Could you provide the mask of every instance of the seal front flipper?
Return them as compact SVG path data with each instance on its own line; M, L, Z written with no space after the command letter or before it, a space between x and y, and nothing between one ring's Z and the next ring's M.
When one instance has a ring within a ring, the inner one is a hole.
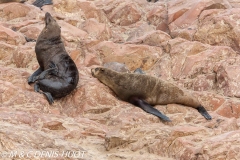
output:
M196 108L201 115L205 117L205 119L209 120L213 119L212 118L203 106L200 106Z
M28 79L28 83L30 86L30 84L35 82L37 79L36 77L42 72L41 68L38 68Z
M56 75L58 70L57 65L52 62L50 62L49 66L50 68L46 70L42 71L41 68L38 68L28 79L28 84L33 83L37 80L42 79L44 78L46 74L52 74Z
M52 62L50 62L49 66L50 68L46 70L45 70L42 72L41 73L39 76L36 76L36 80L39 80L44 79L47 74L50 74L57 75L58 69L56 65Z
M136 106L140 107L142 109L146 112L154 115L158 117L162 120L165 121L170 121L168 122L172 121L166 116L149 104L146 102L136 97L131 97L129 100L129 102Z
M56 77L58 72L58 67L57 66L54 62L50 61L49 68L53 68L54 70L51 71L51 74L55 75Z
M54 101L54 100L51 94L52 93L40 91L39 83L37 83L39 82L35 83L34 88L35 91L39 93L44 94L47 98L48 101L50 105L55 102Z

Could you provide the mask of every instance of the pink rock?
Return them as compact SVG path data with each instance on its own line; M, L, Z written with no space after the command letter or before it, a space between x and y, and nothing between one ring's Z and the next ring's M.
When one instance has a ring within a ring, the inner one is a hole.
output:
M238 158L239 156L239 154L234 152L239 150L238 144L239 140L239 131L231 131L233 132L229 132L225 133L209 138L208 139L204 145L203 150L204 158L215 159L220 159L224 157L225 158L229 159L234 158ZM228 148L228 150L223 149L225 148ZM234 153L236 154L233 154Z
M158 5L154 5L154 7L150 9L146 16L148 21L152 24L156 26L160 23L166 19L167 19L166 14L167 14L166 10L165 3L159 4L158 2Z
M170 40L170 36L164 32L160 31L151 31L153 32L148 32L144 35L136 38L129 42L127 43L143 44L153 46L161 46L161 44L162 42Z
M12 45L23 44L26 42L24 36L21 34L10 29L0 25L0 40Z
M239 6L237 1L214 0L186 1L159 1L154 3L143 0L100 0L96 1L78 0L65 1L61 0L55 0L53 5L44 6L42 10L32 5L33 0L23 3L8 3L0 4L1 15L0 24L1 35L0 50L0 104L1 152L5 153L14 150L27 152L36 151L84 151L83 157L77 157L84 160L97 159L101 160L112 159L129 159L133 160L158 159L240 159L239 141L240 111L238 79L240 65L239 48L239 25ZM112 90L91 75L91 69L109 62L118 62L124 64L131 72L140 66L146 74L166 80L190 91L206 109L212 117L211 121L205 120L196 109L178 104L156 105L155 108L170 118L173 122L163 122L158 118L127 102L119 100ZM62 37L67 51L76 64L79 72L79 83L74 91L67 96L57 100L50 106L45 96L34 91L34 86L27 83L27 78L39 67L34 50L35 42L26 42L25 37L36 39L44 25L44 12L50 12L62 28ZM71 159L71 157L41 157L40 159ZM39 159L34 156L28 159ZM19 156L12 159L21 159Z
M140 37L145 36L143 35L147 35L145 34L149 32L153 32L155 31L155 27L151 25L147 24L149 23L144 23L142 24L141 24L137 27L129 31L128 38L127 37L126 41L133 41L139 38Z
M217 112L218 114L223 116L226 117L230 118L233 117L238 118L240 116L239 112L240 104L238 101L233 101L229 100L231 101L226 101L226 103L225 103L219 108L218 108Z
M131 24L135 23L140 20L141 16L141 14L136 4L132 3L126 3L124 4L119 6L112 11L110 15L109 13L109 19L112 23L123 26L127 26Z
M150 47L146 45L135 45L129 44L125 45L113 43L111 42L106 41L104 42L97 44L99 45L94 46L94 50L99 53L103 59L103 63L109 62L113 62L113 61L126 64L130 70L134 70L137 68L143 68L143 70L148 70L157 60L162 53L162 52L161 48L152 46L153 47Z
M158 1L157 5L155 4L154 3L152 8L149 7L149 11L146 16L148 21L152 24L155 25L157 30L160 30L169 34L170 33L169 29L168 14L167 15L168 11L168 4L166 2Z
M19 3L9 3L8 5L3 8L3 12L7 17L8 20L15 19L15 18L24 17L29 13L31 9L27 6L23 4Z
M34 50L35 44L36 43L28 43L28 45L22 46L17 47L15 51L15 53L14 51L12 55L11 62L13 64L17 66L15 67L22 68L26 68L30 66L32 61L36 62L36 55Z
M4 42L0 42L0 49L1 47L0 54L0 60L4 61L3 62L3 64L7 65L9 62L13 54L13 52L17 51L16 50L16 47L12 45L8 44Z
M61 27L61 35L64 39L64 40L68 41L72 42L70 41L74 41L76 42L87 37L88 34L84 31L74 26L73 26L70 24L63 21L59 21L58 23Z
M82 10L86 18L86 19L95 18L98 22L103 23L105 23L109 21L106 15L103 11L104 10L99 9L95 6L94 2L88 1L77 1L77 2L76 6L73 7L79 10L80 9Z
M228 1L223 0L209 1L211 0L203 1L202 0L197 2L193 1L185 1L179 0L176 2L170 1L168 5L168 11L170 33L174 35L174 37L179 36L183 38L187 37L188 38L192 38L192 36L195 32L197 28L198 18L200 14L201 14L203 10L216 9L222 9L231 8L231 6ZM186 32L189 29L194 31L189 33ZM183 36L180 34L184 32ZM188 34L187 36L184 34ZM188 39L191 40L193 39Z
M239 76L240 72L239 68L240 66L238 65L232 65L230 66L226 65L222 65L218 68L217 73L217 77L216 75L217 81L217 86L222 93L226 96L231 96L238 97L239 99L240 95L240 88L238 87L239 85Z
M237 52L239 52L239 44L238 46L239 41L240 41L238 36L239 32L239 31L238 27L235 27L239 16L239 10L234 8L235 9L221 10L216 10L204 11L201 15L199 20L200 22L199 27L197 31L194 36L194 39L203 43L207 43L213 45L227 46L231 47ZM228 18L231 16L233 18Z
M82 29L88 33L90 37L97 38L99 40L106 40L110 39L112 35L111 34L111 30L107 25L102 23L98 23L97 20L93 19L90 19L86 20L83 24Z
M31 38L32 39L37 40L37 38L41 32L44 27L44 24L34 23L36 24L30 24L26 26L22 26L19 30L19 32L20 32L26 36L27 38Z

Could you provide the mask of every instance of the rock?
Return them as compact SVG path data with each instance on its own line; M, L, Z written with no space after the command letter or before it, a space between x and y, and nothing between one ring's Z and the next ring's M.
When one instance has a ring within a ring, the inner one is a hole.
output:
M118 44L107 41L104 41L94 46L94 49L102 59L104 64L105 63L115 61L121 63L123 63L127 65L131 71L136 69L137 68L141 68L144 70L148 70L157 60L162 53L162 49L158 47L143 45L139 45L125 44L127 45Z
M235 50L237 52L239 52L239 39L238 37L239 29L235 27L237 22L239 13L238 9L229 9L227 13L226 10L211 11L213 10L207 11L203 11L199 19L200 24L198 29L194 36L194 40L200 41L200 42L209 44L214 45L223 46L228 46ZM231 18L228 17L233 17Z
M2 10L4 15L6 15L8 21L9 20L10 20L21 17L25 17L30 11L31 10L30 7L27 6L23 4L19 3L9 3L9 4L5 6Z
M94 2L90 1L75 1L77 0L69 1L62 1L60 0L59 3L54 4L54 5L60 13L60 11L62 11L68 13L66 14L73 13L74 13L81 16L81 18L88 19L93 18L97 20L97 21L101 23L105 23L108 22L108 19L103 11L103 10L97 8Z
M137 5L133 3L126 3L124 4L119 6L112 11L109 15L109 19L112 23L123 26L127 26L132 24L135 23L140 20L141 16L141 14L139 10Z
M130 72L128 68L125 64L116 62L110 62L106 63L102 66L110 69L111 69L118 72L125 72L129 73Z
M204 10L218 9L220 9L218 10L231 8L231 6L228 1L223 0L209 1L211 0L203 1L202 0L197 2L193 1L185 1L179 0L176 2L170 1L168 5L168 20L170 31L172 37L181 37L189 40L193 40L193 36L197 29L198 18Z
M166 1L158 1L152 4L145 0L100 0L96 1L78 0L65 1L61 0L55 0L52 5L43 6L42 10L32 5L33 0L22 3L8 3L0 4L0 27L1 31L0 42L0 140L1 154L12 157L1 157L0 159L72 159L91 160L124 159L128 160L163 159L239 159L240 95L239 81L240 67L238 28L240 2L234 0ZM192 95L196 97L214 119L210 121L205 120L196 109L178 104L155 105L155 108L170 118L173 122L163 122L158 118L127 102L121 101L110 88L103 84L91 75L91 69L100 66L108 67L121 72L132 72L139 67L147 74L165 80L190 91ZM25 38L36 39L44 26L44 12L50 12L62 28L61 36L67 51L76 64L79 72L79 82L75 90L67 96L60 99L56 99L54 105L49 105L44 95L35 92L32 85L27 84L27 78L39 67L35 52L35 42L27 42Z
M150 32L154 32L155 30L153 26L146 23L144 23L139 26L135 28L133 28L135 29L131 31L127 34L129 35L127 39L126 40L126 41L130 41L130 42L135 40L139 38L140 37L144 36L146 33Z
M37 40L37 38L40 33L44 27L44 24L38 25L40 24L30 24L26 26L21 26L20 30L19 28L19 32L20 32L26 37ZM13 27L17 29L19 27L15 27L15 26Z
M74 26L73 26L70 24L63 21L60 21L58 22L61 27L62 36L66 41L70 42L74 41L72 42L78 42L82 39L86 38L88 34L84 31Z
M167 5L166 1L159 1L156 6L156 4L152 5L154 6L149 7L149 10L146 16L148 21L152 24L155 25L157 30L160 30L169 34L170 33L168 23L169 25L168 18L168 3Z
M94 19L90 19L86 20L83 24L82 29L88 33L92 38L95 38L99 40L108 40L112 37L111 33L111 29L105 24L101 23L99 23Z
M238 87L239 85L238 78L240 70L239 69L240 66L238 65L230 65L232 66L226 65L220 65L217 70L217 74L216 76L217 82L217 86L223 95L227 96L231 96L239 98L240 96L240 91Z
M6 43L4 42L0 42L0 59L4 65L10 64L9 63L9 62L11 58L13 55L12 53L15 52L17 47L14 46Z
M220 135L214 136L208 139L208 140L204 145L202 149L203 149L203 156L204 158L215 159L219 159L224 158L228 159L237 158L239 157L239 154L237 152L235 155L235 151L239 149L238 144L238 139L239 131L231 131L233 132L228 132ZM228 148L228 150L224 150L223 148Z
M0 33L1 37L0 35L0 40L4 42L12 45L23 44L26 42L24 36L22 34L15 32L14 31L10 29L0 25L0 31L1 29Z
M32 62L34 61L34 63L37 62L32 59L36 58L36 56L34 51L35 43L29 43L28 45L22 46L17 47L14 53L12 54L11 63L16 65L17 68L27 68L31 66L32 66Z
M170 36L164 32L160 31L151 31L153 32L148 32L144 35L136 38L129 42L127 43L142 44L143 44L151 46L161 46L161 42L162 44L165 40L166 41L170 40Z

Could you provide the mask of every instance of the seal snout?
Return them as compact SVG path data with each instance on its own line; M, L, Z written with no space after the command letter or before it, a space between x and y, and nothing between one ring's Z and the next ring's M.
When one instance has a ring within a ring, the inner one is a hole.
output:
M51 17L51 14L48 12L46 12L45 15L45 17Z
M91 71L93 77L96 77L96 74L97 76L100 70L100 68L92 68Z
M46 12L45 17L45 22L47 26L51 21L52 16L51 15L49 12Z
M96 69L98 68L92 68L91 71L92 76L95 77Z

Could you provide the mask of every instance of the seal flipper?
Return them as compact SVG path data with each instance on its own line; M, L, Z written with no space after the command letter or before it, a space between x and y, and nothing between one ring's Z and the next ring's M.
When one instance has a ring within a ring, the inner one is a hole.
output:
M172 121L166 116L149 104L146 102L136 97L131 97L129 101L131 103L136 106L140 107L142 109L146 112L154 115L158 117L162 120L165 121L170 121L168 122Z
M25 40L28 42L36 42L36 40L35 39L29 38L25 36Z
M205 117L205 119L209 120L213 119L212 118L203 106L200 106L196 108L201 115Z
M57 66L54 62L50 61L49 68L55 69L50 72L50 74L52 74L56 76L57 76L58 71L58 67Z
M36 78L41 72L42 74L42 72L41 68L38 68L28 79L28 83L30 86L30 84L35 82L37 78Z
M44 94L47 98L48 101L50 105L55 102L54 101L54 100L51 94L52 93L40 91L39 83L37 83L39 82L35 83L34 88L35 91L39 93Z
M47 74L50 74L57 75L58 68L57 67L53 62L50 62L49 66L50 68L46 70L43 71L43 73L42 71L40 75L35 77L34 81L35 79L35 81L38 80L44 79Z
M138 74L145 74L145 73L141 68L137 68L136 71L135 69L133 73Z
M53 4L52 1L53 0L37 0L32 4L35 6L40 8L45 5L49 5Z

